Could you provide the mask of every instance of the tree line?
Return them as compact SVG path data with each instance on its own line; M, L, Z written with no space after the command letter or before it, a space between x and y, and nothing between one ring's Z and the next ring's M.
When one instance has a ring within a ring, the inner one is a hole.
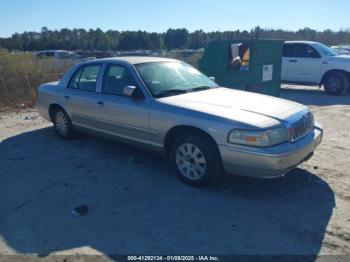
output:
M337 31L327 30L323 31L319 31L307 28L296 31L289 31L278 29L264 29L257 27L249 31L244 30L205 32L201 30L190 32L186 29L168 29L165 33L161 33L141 31L118 31L114 30L102 31L100 28L87 30L83 29L72 29L50 30L46 27L43 27L40 32L32 32L16 33L7 38L0 38L0 47L10 50L27 51L32 51L52 49L77 50L114 50L118 51L141 50L158 50L189 49L196 49L203 48L208 42L216 40L229 40L247 38L261 38L291 40L306 40L322 42L329 45L350 44L350 29L344 29Z

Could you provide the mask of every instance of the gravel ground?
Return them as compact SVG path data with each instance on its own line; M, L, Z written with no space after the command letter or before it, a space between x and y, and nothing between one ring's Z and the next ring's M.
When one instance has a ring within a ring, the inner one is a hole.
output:
M74 141L63 141L56 136L50 124L38 116L34 108L0 113L0 255L13 254L55 255L84 254L124 255L129 254L146 254L285 255L333 255L350 254L350 98L330 96L314 87L284 86L282 97L309 105L314 113L317 121L323 124L325 132L324 140L312 159L293 170L282 179L262 180L226 176L219 182L207 188L201 189L190 188L179 182L164 160L143 151L99 138L86 135ZM72 208L82 204L88 205L89 211L86 216L76 217L71 214Z

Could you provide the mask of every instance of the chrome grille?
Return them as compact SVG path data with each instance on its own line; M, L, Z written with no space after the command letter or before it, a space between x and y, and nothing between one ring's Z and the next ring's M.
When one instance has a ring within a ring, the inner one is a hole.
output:
M313 116L311 112L306 113L302 118L291 124L292 133L291 140L294 141L295 141L303 137L313 130L314 126L314 120Z

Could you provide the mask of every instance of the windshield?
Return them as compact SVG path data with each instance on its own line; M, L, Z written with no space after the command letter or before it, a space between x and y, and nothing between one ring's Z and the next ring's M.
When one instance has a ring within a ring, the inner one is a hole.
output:
M329 56L336 56L337 54L337 52L333 49L323 44L319 43L317 45L318 48L324 55Z
M147 63L135 65L136 69L152 95L156 97L161 97L179 94L204 90L219 87L216 83L193 67L183 62L154 62L152 63Z

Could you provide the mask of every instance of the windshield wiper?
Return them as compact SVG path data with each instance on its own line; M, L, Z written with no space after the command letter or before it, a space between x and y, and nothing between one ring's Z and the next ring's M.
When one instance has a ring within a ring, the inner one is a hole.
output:
M167 90L164 90L156 94L155 93L155 97L162 97L172 95L187 93L187 91L182 89L171 89Z
M198 86L200 87L196 87L189 90L187 91L192 92L199 91L211 89L211 87L207 86Z
M172 95L181 94L190 92L194 92L199 91L211 89L211 87L207 86L201 86L186 90L182 89L174 89L164 90L156 94L155 97L162 97Z

